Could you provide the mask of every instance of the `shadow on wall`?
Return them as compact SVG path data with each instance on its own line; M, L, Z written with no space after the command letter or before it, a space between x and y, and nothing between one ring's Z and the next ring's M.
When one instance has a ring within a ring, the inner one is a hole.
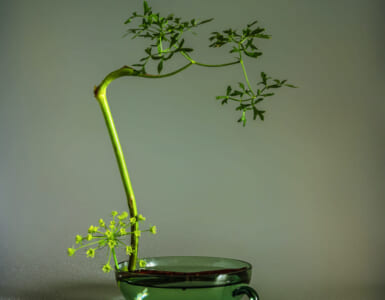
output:
M34 290L34 291L23 290L22 288L12 289L0 289L0 299L25 300L41 300L45 299L49 300L54 299L93 300L125 300L115 283L90 282L88 283L82 283L76 284L70 283L66 284L66 283L51 285L39 291Z

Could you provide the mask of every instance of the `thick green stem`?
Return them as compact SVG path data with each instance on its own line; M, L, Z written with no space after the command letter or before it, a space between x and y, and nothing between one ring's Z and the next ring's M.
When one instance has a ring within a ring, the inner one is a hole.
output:
M124 157L123 152L112 116L108 103L106 95L106 89L111 82L116 79L123 76L132 76L136 72L132 68L124 67L116 71L110 73L94 91L95 97L98 101L100 105L106 124L108 130L115 154L119 169L125 192L128 206L131 217L136 217L138 213L136 205L135 197L127 168ZM131 235L131 245L134 250L135 248L135 255L130 256L129 265L129 270L134 270L136 265L138 244L138 239L135 235ZM138 224L136 221L131 227L131 231L139 230Z
M161 78L171 76L182 71L192 65L192 63L190 63L173 72L162 75L153 75L140 73L132 68L127 66L121 68L108 74L98 86L94 90L94 94L100 105L106 124L113 147L127 199L127 203L131 217L137 217L138 214L135 197L122 149L107 99L106 91L109 84L116 79L126 76L135 76L149 78ZM131 246L134 251L129 260L129 270L135 271L138 254L138 248L139 238L134 233L139 230L139 225L137 221L131 225Z
M135 217L138 215L134 192L132 186L128 171L126 165L122 149L116 129L109 106L107 100L104 88L104 95L98 94L97 98L99 102L106 124L114 150L120 173L126 195L127 201L128 206L131 217ZM135 251L136 255L130 256L129 265L130 270L134 270L136 265L138 244L138 239L135 235L131 235L131 246ZM131 225L131 231L133 232L139 230L138 222Z
M107 99L106 92L107 88L112 81L121 77L127 76L131 76L147 78L165 78L176 74L186 69L192 65L195 64L208 67L221 67L239 63L239 61L220 65L209 65L197 63L190 58L189 59L189 63L174 71L166 74L156 75L142 73L128 66L124 66L121 68L114 71L107 75L99 85L94 88L94 96L98 101L104 117L118 165L125 192L127 200L127 204L129 209L130 217L137 217L138 213L135 197L130 178L127 168L122 148ZM130 271L135 270L138 257L138 249L139 237L134 234L139 231L139 225L137 221L131 225L131 245L133 252L130 258L128 267ZM113 249L113 254L116 264L117 264L115 251ZM190 57L187 54L186 57Z

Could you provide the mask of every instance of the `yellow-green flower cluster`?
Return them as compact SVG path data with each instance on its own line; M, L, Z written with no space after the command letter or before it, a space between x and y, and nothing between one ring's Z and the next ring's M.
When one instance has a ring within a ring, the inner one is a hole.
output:
M66 249L69 256L73 256L78 250L85 248L86 250L86 256L90 258L94 258L97 250L107 247L108 249L108 259L106 264L102 268L103 272L109 273L112 269L110 262L113 257L115 263L115 267L118 268L116 253L116 248L120 247L124 247L127 255L132 255L138 249L135 249L124 240L130 237L140 238L142 232L149 232L156 235L157 229L155 225L146 230L135 230L130 232L131 227L141 221L145 221L146 219L143 215L139 214L129 218L129 214L125 211L120 214L116 211L111 212L112 219L107 226L105 221L101 218L99 221L99 226L92 225L89 227L86 235L76 235L75 244L79 246ZM139 264L140 267L145 267L145 262L140 259Z

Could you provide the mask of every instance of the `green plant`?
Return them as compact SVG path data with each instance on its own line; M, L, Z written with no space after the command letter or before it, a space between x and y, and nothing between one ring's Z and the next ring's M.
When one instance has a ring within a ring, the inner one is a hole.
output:
M138 21L136 26L128 29L126 35L132 35L132 38L143 38L149 40L150 44L145 50L145 56L137 63L130 66L124 66L108 74L99 85L94 88L94 95L100 105L111 140L119 168L127 200L130 218L134 222L124 223L119 227L103 232L89 230L87 237L77 236L77 242L81 243L86 239L101 239L94 242L97 247L88 249L86 254L90 257L94 256L94 250L109 246L109 256L114 258L116 268L119 269L116 257L116 246L127 246L129 258L129 271L135 270L138 258L139 228L139 218L135 197L123 153L106 96L107 87L113 81L121 77L130 76L152 79L169 77L177 74L192 66L206 67L210 68L223 67L239 64L244 78L244 82L238 82L236 86L228 85L224 94L216 97L223 104L233 102L237 104L235 109L241 112L241 117L237 120L245 126L249 110L254 120L259 119L264 120L265 111L259 108L258 104L267 98L273 96L275 90L284 86L289 87L296 87L285 80L274 79L263 72L260 73L260 78L253 86L248 77L245 65L245 58L257 59L263 54L256 45L256 39L269 39L271 35L265 34L265 29L256 25L257 21L248 24L241 30L228 29L220 32L213 32L209 38L209 47L214 48L228 46L230 54L235 55L235 59L231 62L219 64L208 64L199 62L192 58L191 54L195 49L185 46L185 34L201 25L212 21L213 19L199 21L195 19L185 21L171 14L163 17L158 13L153 13L152 9L146 1L143 1L143 14L134 13L126 20L124 24L132 24ZM164 64L177 55L182 55L186 60L186 64L169 73L163 73ZM150 63L156 63L158 74L150 74L145 70ZM81 244L77 249L69 248L68 255L73 255L77 250L94 244ZM131 240L130 245L121 242L121 237L130 236ZM103 270L109 272L110 268L109 263L104 266ZM120 230L130 228L129 232L120 233ZM156 227L152 227L148 230L155 232Z
M143 232L149 232L156 235L157 230L156 226L152 226L148 229L143 231L139 230L132 232L126 231L135 224L146 219L140 214L134 217L128 218L128 213L124 211L119 215L117 211L112 211L112 220L107 224L103 219L99 219L99 226L90 225L87 235L77 235L75 241L78 246L70 248L67 251L69 256L74 255L78 250L87 248L86 255L90 258L94 258L96 250L108 247L108 258L106 263L102 268L105 273L110 272L112 268L110 264L111 259L113 259L115 267L118 267L118 262L116 252L116 247L124 247L127 255L131 255L134 251L131 245L127 244L125 241L129 236L133 235L136 237L140 237ZM141 266L146 263L143 261L138 262Z

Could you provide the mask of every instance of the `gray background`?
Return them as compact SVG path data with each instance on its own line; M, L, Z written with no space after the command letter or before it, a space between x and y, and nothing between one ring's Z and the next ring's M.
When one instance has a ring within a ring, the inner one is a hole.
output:
M258 61L250 60L247 65L250 78L255 79L262 70L278 78L288 78L301 89L283 89L263 107L268 111L265 122L249 122L245 129L235 122L238 116L231 105L221 107L214 97L222 93L227 85L243 78L238 65L223 69L192 68L173 78L154 81L124 78L113 83L109 91L109 99L124 149L141 213L159 227L159 235L142 238L141 256L182 255L199 255L233 257L249 261L254 265L252 284L265 299L382 299L385 292L384 147L385 3L380 0L361 1L213 0L164 0L149 2L155 9L165 13L174 12L186 18L216 18L215 22L206 25L187 43L197 48L194 58L203 62L220 63L231 60L227 50L207 48L207 34L212 31L241 26L257 18L273 39L260 43L264 54ZM141 9L141 1L59 0L1 0L0 5L1 68L0 137L0 297L43 299L119 299L113 276L103 274L100 268L105 261L104 253L90 263L81 255L71 258L66 257L66 248L72 245L75 234L83 232L100 217L107 217L110 211L125 209L124 195L107 132L97 103L92 96L92 88L109 72L126 64L135 64L142 55L146 42L121 38L125 30L123 22L131 11ZM167 71L184 61L178 59Z

